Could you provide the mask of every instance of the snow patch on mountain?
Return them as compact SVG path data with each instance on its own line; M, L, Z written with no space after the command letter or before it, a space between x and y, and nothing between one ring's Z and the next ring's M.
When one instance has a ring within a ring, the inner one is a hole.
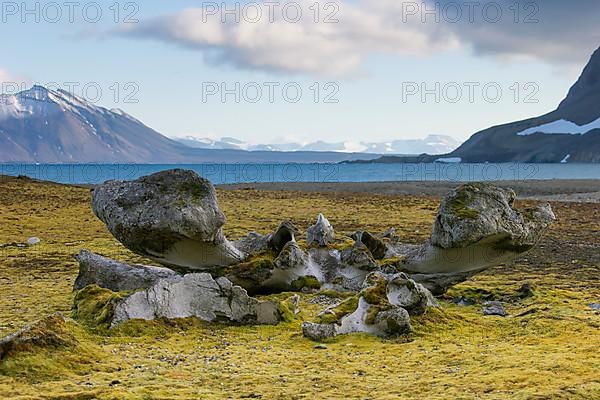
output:
M579 125L568 120L562 119L538 126L527 129L517 133L518 136L528 136L536 133L551 134L562 134L583 135L595 129L600 129L600 118L590 123L583 125Z
M32 88L15 94L0 94L0 121L12 118L23 119L31 117L50 117L56 114L68 112L75 114L87 124L92 126L82 113L99 113L103 115L118 115L129 119L136 122L140 122L123 111L119 109L109 110L105 108L97 106L76 95L61 89L53 90L35 84Z

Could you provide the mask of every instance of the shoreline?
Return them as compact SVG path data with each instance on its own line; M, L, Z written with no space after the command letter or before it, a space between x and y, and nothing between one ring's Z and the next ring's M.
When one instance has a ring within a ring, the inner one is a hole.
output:
M412 196L441 197L456 187L467 182L460 181L382 181L380 182L267 182L224 184L215 184L216 188L227 191L234 190L282 191L324 193L348 193L371 194L398 196ZM555 179L547 180L490 181L490 183L500 187L511 188L517 193L517 198L521 200L530 200L564 202L593 203L600 203L600 179ZM93 188L96 184L74 184L35 179L23 176L17 177L4 175L0 175L0 183L12 180L25 180L29 182L46 183L67 186L89 188Z
M313 192L320 193L326 192L353 193L367 193L389 195L429 196L440 197L456 187L466 182L430 181L391 181L387 182L319 182L315 183L309 182L270 182L235 184L226 184L216 185L217 188L224 190L252 190ZM519 199L528 200L537 200L567 202L583 202L600 203L600 179L568 179L566 180L530 180L508 181L493 181L487 182L500 187L511 188L516 192Z

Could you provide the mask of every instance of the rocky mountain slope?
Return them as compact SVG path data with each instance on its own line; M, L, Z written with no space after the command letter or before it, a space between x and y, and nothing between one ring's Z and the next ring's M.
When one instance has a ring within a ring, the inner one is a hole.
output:
M367 154L348 154L333 152L314 153L310 152L279 153L271 151L250 152L234 148L219 150L192 148L162 135L135 118L118 109L109 110L92 104L63 90L50 90L41 86L34 86L30 89L13 95L0 95L0 163L179 163L228 162L233 163L256 162L336 162L361 158L371 159L378 156Z
M381 157L376 162L465 162L473 163L488 162L555 163L600 163L600 48L594 53L577 82L572 87L567 96L553 112L537 117L489 128L475 134L456 150L442 156L395 157L391 156Z

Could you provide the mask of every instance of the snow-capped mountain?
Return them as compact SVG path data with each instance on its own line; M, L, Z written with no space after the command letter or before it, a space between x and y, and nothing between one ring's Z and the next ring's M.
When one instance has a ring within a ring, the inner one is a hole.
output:
M312 163L340 162L348 160L377 158L374 154L352 154L328 152L305 152L283 153L272 151L244 151L243 143L231 138L224 138L223 143L215 144L205 143L203 148L192 148L162 135L120 109L109 109L92 104L81 98L62 90L50 90L41 86L34 86L30 89L13 95L0 95L0 163L230 163L279 163L283 162Z
M474 135L451 155L460 158L465 162L506 162L510 161L527 162L550 162L555 163L600 162L600 48L593 54L578 80L571 88L565 99L561 102L557 109L543 116L490 128Z
M441 135L430 135L423 139L417 139L395 140L387 142L337 142L331 143L323 141L304 143L291 142L287 143L261 144L252 144L228 137L218 139L200 138L189 136L174 139L181 143L194 148L211 149L235 149L253 151L275 151L296 152L301 151L324 152L328 151L352 153L357 152L384 154L444 154L452 151L457 148L461 143L452 137Z
M111 110L91 104L83 99L63 90L50 90L41 86L34 86L30 89L13 95L1 95L0 100L0 162L7 162L73 163L84 162L146 162L153 159L172 159L176 161L181 159L180 151L186 148L182 145L169 139L148 127L135 118L118 109Z

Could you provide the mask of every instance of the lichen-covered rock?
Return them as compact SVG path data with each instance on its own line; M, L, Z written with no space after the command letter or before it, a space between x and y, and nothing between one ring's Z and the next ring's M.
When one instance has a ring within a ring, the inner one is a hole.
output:
M385 334L385 336L393 337L412 332L412 327L410 323L410 317L408 312L405 308L397 307L396 308L380 312L375 316L374 324L379 330Z
M68 330L65 319L60 313L56 313L26 326L17 332L0 339L0 360L13 356L19 353L31 351L37 348L47 348L73 347L78 344L77 340Z
M90 252L86 250L82 250L75 258L79 261L79 272L74 285L74 290L80 290L89 285L97 285L115 292L122 291L128 291L147 288L151 286L161 279L173 277L177 275L172 269L150 266L125 264Z
M322 341L334 337L337 333L335 324L320 324L308 322L304 322L301 327L303 335L308 338L315 341Z
M521 211L513 209L515 194L512 190L499 188L489 184L475 183L460 186L448 194L442 202L435 222L430 240L422 246L413 248L396 246L396 253L404 252L403 270L410 274L425 274L432 284L440 289L450 283L454 284L488 268L510 260L533 247L555 218L549 205ZM444 281L439 284L432 282L438 277Z
M502 246L508 251L514 251L521 252L529 249L538 241L543 231L556 219L549 205L539 207L521 212L515 210L513 206L516 195L513 190L500 188L490 184L480 183L471 183L460 186L449 193L443 200L433 227L431 238L431 244L445 249L456 248L463 248L490 237L497 237L498 246Z
M364 271L373 271L378 269L379 265L372 256L368 249L364 244L357 242L354 246L348 249L343 250L340 255L340 260L343 265L348 267L352 267Z
M222 277L215 280L207 273L194 273L181 277L162 279L150 288L125 296L115 304L111 327L131 319L143 319L150 320L163 317L169 319L178 318L197 317L208 322L217 321L222 322L247 323L276 323L280 319L277 305L270 302L261 302L249 296L245 289L232 284L228 279Z
M109 181L95 188L92 195L92 208L97 217L104 222L111 233L128 248L136 253L150 258L167 266L188 270L209 270L216 266L230 265L241 261L246 255L229 243L221 230L226 218L219 208L214 187L209 181L188 170L175 169L160 172L131 181Z
M357 231L351 236L358 244L362 243L370 252L374 259L382 259L386 256L387 248L383 240L374 236L367 231Z
M429 307L434 307L438 305L431 292L422 285L409 278L406 274L401 273L388 278L387 295L389 302L394 305L402 307L411 315L423 315Z
M484 315L489 316L493 315L497 316L501 316L503 317L508 315L503 305L500 301L488 301L483 304L483 306L482 310Z
M309 261L308 255L301 249L295 241L291 241L286 243L281 251L277 257L274 261L275 266L280 269L284 270L293 269L300 269L304 268L308 265Z
M308 228L307 233L307 244L312 245L314 244L318 246L324 247L330 244L334 241L335 237L334 230L329 221L325 218L323 214L319 214L317 220L316 224Z
M267 235L263 235L257 232L253 231L246 236L232 243L237 249L245 253L249 254L253 254L263 252L269 249L272 233Z
M388 275L380 272L373 272L366 277L364 284L364 289L359 293L323 310L319 315L320 319L318 323L310 323L303 325L303 334L314 341L337 335L358 332L368 333L383 337L388 337L401 335L411 332L410 315L422 315L427 308L437 306L437 303L429 291L403 274Z

